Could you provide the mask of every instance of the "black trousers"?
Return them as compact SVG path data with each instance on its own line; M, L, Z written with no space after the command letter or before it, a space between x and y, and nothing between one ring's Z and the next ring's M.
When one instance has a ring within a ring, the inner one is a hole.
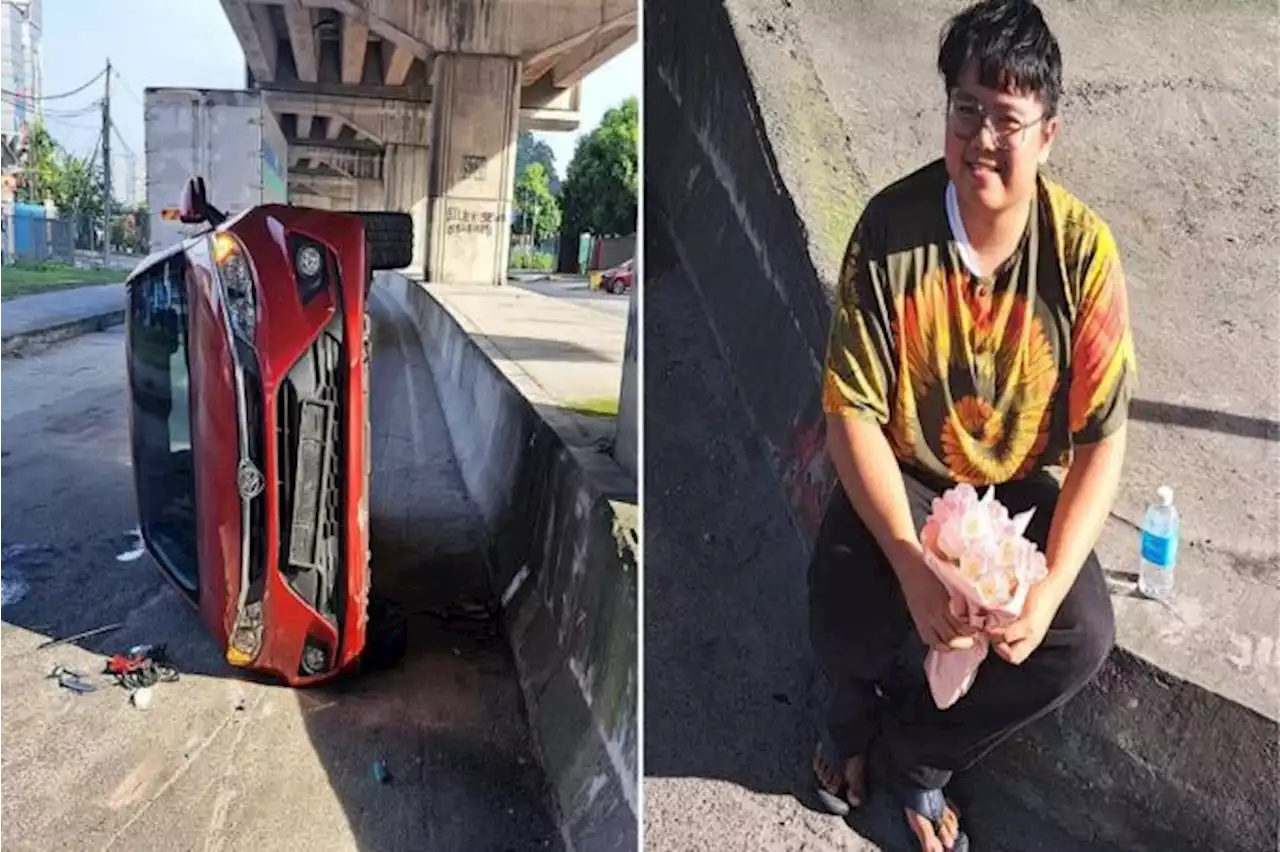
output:
M992 650L983 662L969 692L947 710L936 708L923 673L924 647L910 617L900 585L882 551L849 502L843 488L836 485L818 535L809 569L811 645L832 689L826 724L835 744L846 756L869 753L873 745L897 781L922 789L941 789L953 774L968 769L1017 730L1066 703L1097 673L1115 641L1114 613L1097 555L1091 554L1061 606L1042 644L1018 667L1005 662ZM1036 513L1025 535L1044 550L1060 490L1055 480L1045 473L996 487L996 496L1014 514L1035 506Z

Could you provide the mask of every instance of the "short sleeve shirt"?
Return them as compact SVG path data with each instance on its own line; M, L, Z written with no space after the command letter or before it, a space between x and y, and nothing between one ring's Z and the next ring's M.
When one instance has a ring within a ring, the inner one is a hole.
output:
M1023 239L1011 257L990 276L978 277L965 266L944 205L949 178L940 159L884 190L870 201L852 235L843 261L827 349L822 395L825 412L865 418L881 424L900 463L948 481L985 485L1022 478L1044 467L1069 466L1073 447L1102 440L1124 423L1137 376L1122 268L1112 233L1100 217L1060 186L1041 175Z

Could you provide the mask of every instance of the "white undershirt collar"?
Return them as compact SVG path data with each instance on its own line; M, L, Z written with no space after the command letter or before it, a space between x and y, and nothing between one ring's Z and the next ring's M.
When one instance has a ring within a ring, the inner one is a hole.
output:
M957 245L957 249L961 260L968 271L976 277L984 277L979 264L977 256L968 238L959 210L956 188L953 182L948 181L945 192L945 207L949 224Z

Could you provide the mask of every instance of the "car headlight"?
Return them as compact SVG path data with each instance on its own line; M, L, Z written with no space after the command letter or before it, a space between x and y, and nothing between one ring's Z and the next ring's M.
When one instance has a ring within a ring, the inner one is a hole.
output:
M242 247L233 235L223 232L214 237L214 259L225 294L233 331L247 342L254 343L256 327L256 294L251 270Z
M261 650L263 635L262 603L256 602L247 605L239 612L231 633L225 657L229 663L236 666L246 666L251 664Z

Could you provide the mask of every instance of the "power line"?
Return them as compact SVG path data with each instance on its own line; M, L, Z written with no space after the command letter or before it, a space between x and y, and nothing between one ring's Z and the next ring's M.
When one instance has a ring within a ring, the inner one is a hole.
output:
M41 116L52 116L62 118L75 118L99 112L101 107L101 100L99 99L83 107L70 109L55 109L47 108L40 110ZM14 106L25 107L29 106L21 101L16 101L6 96L1 99L6 103Z
M141 107L145 108L141 97L139 97L134 89L125 81L123 77L117 69L113 68L112 72L116 80L131 99Z
M96 131L98 128L92 125L86 124L58 116L45 116L46 123L55 124L60 127L77 129L78 130L91 130Z
M103 77L106 73L106 69L102 70L91 79L86 82L75 89L54 95L34 96L26 94L14 92L8 90L0 89L0 93L13 97L29 101L46 101L62 99L79 93L83 91Z
M125 150L129 156L136 159L137 155L125 139L114 122L112 122L111 129L114 133L117 139L125 149Z

